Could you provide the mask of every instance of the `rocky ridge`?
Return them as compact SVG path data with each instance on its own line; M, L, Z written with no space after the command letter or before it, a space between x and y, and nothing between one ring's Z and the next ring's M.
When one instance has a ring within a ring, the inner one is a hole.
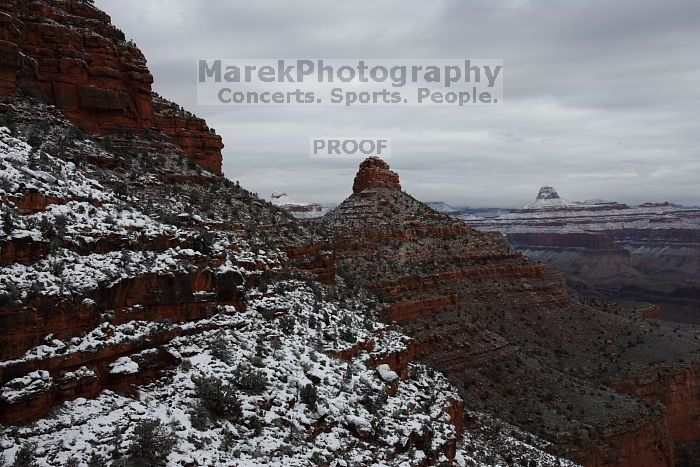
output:
M580 298L569 290L562 276L510 249L498 234L478 231L453 218L437 213L398 189L398 177L385 166L372 158L360 167L352 195L321 220L336 249L338 272L375 292L386 304L384 320L397 323L417 341L417 358L442 371L459 389L464 400L485 412L498 413L506 420L555 442L558 452L587 465L651 466L687 464L700 432L697 420L699 395L693 375L698 365L698 332L697 328L649 321L628 307Z

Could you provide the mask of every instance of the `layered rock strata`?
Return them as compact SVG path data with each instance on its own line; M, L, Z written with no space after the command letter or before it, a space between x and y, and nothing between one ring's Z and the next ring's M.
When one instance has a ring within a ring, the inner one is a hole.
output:
M640 317L651 312L647 306L632 314L631 307L581 299L567 287L564 276L512 250L497 236L472 229L460 221L437 213L399 190L398 176L373 157L361 165L350 197L321 221L335 241L339 275L357 280L387 302L385 320L396 322L419 343L418 357L446 374L461 391L466 403L499 416L555 442L560 452L587 465L647 466L684 465L681 453L700 439L700 431L676 414L684 413L693 418L700 414L694 404L700 396L688 368L698 368L697 328L649 321ZM687 381L681 385L659 384L656 374L667 374L665 381ZM613 248L608 241L601 240L600 247ZM552 194L546 202L560 204ZM630 374L629 366L638 368L639 373ZM676 431L691 426L682 436ZM640 373L650 379L639 380Z
M0 6L0 95L28 95L38 97L62 109L67 117L87 132L105 134L152 131L164 133L188 155L214 174L221 174L221 140L205 122L153 93L151 87L153 79L142 53L131 41L127 42L122 32L110 24L110 17L87 2L63 0L50 2L37 0L8 0Z

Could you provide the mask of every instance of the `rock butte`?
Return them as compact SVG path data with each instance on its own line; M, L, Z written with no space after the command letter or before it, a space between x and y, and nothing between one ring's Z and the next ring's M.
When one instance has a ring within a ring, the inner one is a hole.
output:
M564 454L586 465L651 466L691 465L700 435L700 379L698 371L696 328L689 328L677 336L672 325L643 319L658 313L653 307L615 304L574 295L560 275L510 249L499 234L476 231L460 221L435 212L400 190L399 180L386 163L372 157L361 164L353 186L353 194L321 220L333 239L338 271L378 293L386 302L385 319L399 323L418 342L413 352L420 359L444 372L459 389L466 403L556 441ZM541 199L560 204L556 191L547 189ZM663 404L664 411L647 404Z
M359 170L354 180L353 187L353 193L357 194L369 188L386 188L400 190L399 176L395 173L389 170L389 165L381 159L377 157L370 157L361 163Z

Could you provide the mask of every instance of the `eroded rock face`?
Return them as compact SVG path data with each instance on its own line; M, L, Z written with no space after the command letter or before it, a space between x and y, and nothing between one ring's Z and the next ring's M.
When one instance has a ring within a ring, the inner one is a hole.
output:
M177 105L153 94L154 106L154 126L166 134L190 157L216 175L221 175L222 150L224 146L221 137L216 134L213 129L209 128L204 120L180 109Z
M390 170L389 165L381 159L377 157L371 157L362 162L354 181L353 188L353 193L357 194L369 188L386 188L400 190L399 176Z
M695 375L687 367L698 368L696 328L675 328L641 319L651 313L648 307L619 306L608 302L583 300L568 288L563 276L510 249L500 235L477 231L459 221L433 211L400 191L398 177L384 183L387 167L373 158L362 164L354 183L353 194L322 220L334 238L339 273L355 277L387 302L385 318L402 326L418 343L417 357L444 372L461 391L467 407L498 414L506 420L554 441L561 453L587 465L650 466L671 466L677 461L676 448L689 452L700 437L700 430L689 424L690 435L678 435L679 413L700 414L687 400L698 400ZM639 368L640 374L652 377L671 360L688 362L669 364L667 381L648 385L639 393L637 377L628 374L628 367ZM572 240L604 250L617 248L610 240L580 236ZM558 204L564 201L548 191L540 201ZM666 411L647 405L649 401L666 405ZM541 238L542 242L556 246L559 239ZM381 180L369 190L373 180Z
M108 15L87 3L74 1L7 0L0 4L0 95L37 95L63 110L68 118L90 133L112 133L130 130L141 133L149 129L164 132L188 155L215 174L221 174L221 139L209 129L204 121L186 113L173 111L174 105L154 95L151 89L153 78L146 65L146 60L140 50L132 43L125 41L123 33L112 25Z
M700 411L700 379L697 374L699 367L692 365L686 365L677 370L669 367L654 374L639 372L627 379L613 383L620 391L637 396L651 403L660 402L666 407L666 422L672 438L676 443L676 456L679 465L692 465L693 454L698 452L697 434L700 433L700 419L697 415Z

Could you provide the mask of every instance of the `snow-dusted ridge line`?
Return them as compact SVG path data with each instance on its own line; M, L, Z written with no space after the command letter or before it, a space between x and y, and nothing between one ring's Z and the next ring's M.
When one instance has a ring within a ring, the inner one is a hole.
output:
M343 326L350 326L357 339L367 338L371 333L361 312L328 302L318 302L311 291L298 283L288 283L289 292L284 295L254 299L248 312L231 312L217 319L229 327L174 339L167 347L170 352L188 361L190 365L180 367L168 382L158 382L143 388L138 401L106 391L95 400L78 399L64 404L56 415L19 429L21 438L40 441L40 465L57 465L73 458L87 460L93 452L108 456L114 425L122 426L128 434L136 421L154 416L173 427L177 440L176 451L170 456L171 466L184 462L214 463L222 465L306 465L312 456L324 456L329 459L342 453L363 462L385 458L398 445L407 443L412 433L419 433L431 427L434 450L455 437L454 429L444 411L444 407L457 396L446 380L438 374L430 375L418 365L411 365L412 379L400 382L396 395L386 398L387 387L375 370L365 364L370 354L364 354L347 363L315 349L314 342L323 342L329 332L336 336ZM205 374L219 378L228 378L240 364L255 367L267 377L268 388L260 394L239 393L245 421L258 416L263 426L258 435L245 423L220 421L203 430L194 428L189 414L197 398L193 390L192 375ZM377 429L377 415L381 420L383 442L375 446L358 443L347 422L360 420L373 429ZM314 378L319 397L318 409L313 409L299 402L290 406L289 401L298 400L300 387L314 382L310 377ZM269 320L256 310L288 308L295 321L292 331L283 331L280 319ZM305 432L323 418L330 428L313 439L286 440L294 431ZM379 414L373 414L360 402L364 395L385 400ZM211 354L213 343L225 340L231 356L225 362ZM18 447L4 432L0 443L10 459ZM237 440L235 451L221 448L221 441L232 433ZM134 371L132 363L124 359L113 364L113 371ZM353 343L340 341L336 337L323 345L338 351ZM256 341L264 344L266 356L259 357ZM319 328L307 327L310 319L320 324ZM26 381L32 390L35 383ZM287 420L283 425L274 420Z

